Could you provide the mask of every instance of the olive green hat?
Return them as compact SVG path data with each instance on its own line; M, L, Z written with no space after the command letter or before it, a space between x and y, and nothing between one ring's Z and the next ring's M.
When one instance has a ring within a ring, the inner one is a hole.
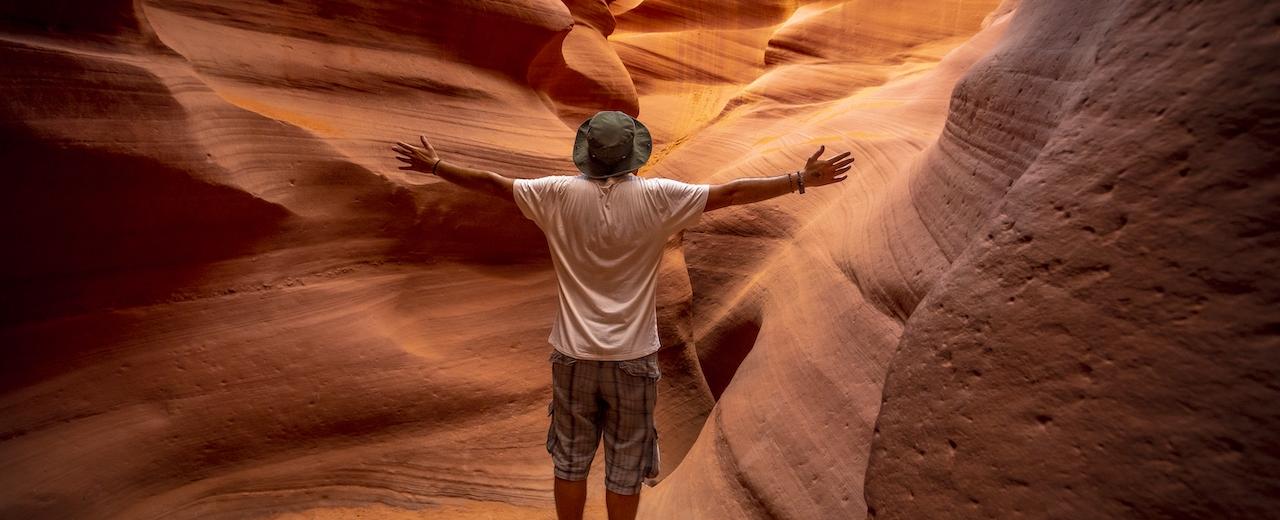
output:
M594 178L606 178L635 171L645 163L651 155L652 140L647 127L628 114L618 111L600 111L582 123L577 131L573 152L574 163L586 176Z

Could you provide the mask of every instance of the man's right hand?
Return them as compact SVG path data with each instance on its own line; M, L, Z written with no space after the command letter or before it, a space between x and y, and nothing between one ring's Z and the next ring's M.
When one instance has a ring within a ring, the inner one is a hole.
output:
M839 182L848 178L847 172L855 160L848 151L825 160L818 160L826 148L823 144L807 161L803 171L805 187L820 186Z
M440 159L437 153L424 136L420 134L420 140L423 146L419 148L404 142L398 142L393 149L398 155L396 158L406 164L398 169L402 170L409 170L418 171L424 173L431 173L433 168Z

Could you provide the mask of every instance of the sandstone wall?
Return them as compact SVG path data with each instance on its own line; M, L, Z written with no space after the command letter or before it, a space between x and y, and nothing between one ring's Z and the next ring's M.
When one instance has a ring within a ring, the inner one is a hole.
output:
M926 207L987 198L983 185L1012 183L989 219L974 233L937 230L956 258L906 323L886 386L867 476L867 498L874 518L1264 518L1277 510L1276 375L1280 366L1275 316L1279 182L1280 103L1274 64L1278 8L1243 2L1200 3L1136 2L1023 3L998 48L971 69L957 87L944 136L926 153L925 169L960 180L951 191L918 198Z
M655 135L655 154L640 174L709 183L794 170L820 145L858 157L852 177L841 185L715 212L671 241L660 272L662 481L641 500L643 518L894 518L1124 516L1265 516L1275 488L1273 428L1276 180L1275 8L1248 3L913 1L720 2L663 0L430 2L145 0L79 3L53 0L0 7L0 156L6 244L0 399L0 516L30 518L402 518L551 518L551 465L545 450L548 332L555 304L554 278L540 231L511 206L396 167L389 146L424 132L447 159L519 177L574 173L569 154L576 125L596 110L618 109L640 117ZM593 470L589 514L601 515L602 454Z

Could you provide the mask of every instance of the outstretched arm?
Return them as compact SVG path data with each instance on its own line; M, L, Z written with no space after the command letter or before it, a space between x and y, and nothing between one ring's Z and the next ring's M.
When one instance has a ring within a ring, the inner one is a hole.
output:
M398 155L397 159L407 164L398 169L433 174L462 187L488 194L514 202L513 191L514 179L492 172L468 168L443 161L424 137L420 135L421 148L400 141L393 149Z
M818 159L826 148L823 144L807 161L804 169L799 171L776 176L743 178L720 184L712 185L709 192L705 212L734 205L754 203L797 191L802 180L806 189L832 184L843 181L848 178L846 173L852 166L854 158L850 156L851 152L845 152L826 160Z

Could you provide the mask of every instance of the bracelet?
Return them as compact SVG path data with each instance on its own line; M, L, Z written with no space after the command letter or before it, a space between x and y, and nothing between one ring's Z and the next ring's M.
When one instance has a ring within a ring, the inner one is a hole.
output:
M805 191L805 187L803 177L803 171L797 171L797 175L799 187L799 193L804 195Z
M795 190L795 186L794 181L792 178L792 174L791 172L787 172L786 176L787 176L789 184L789 193L794 192Z
M442 158L438 158L436 162L436 163L433 164L433 168L432 169L431 174L435 175L436 173L436 169L438 165L442 160Z

